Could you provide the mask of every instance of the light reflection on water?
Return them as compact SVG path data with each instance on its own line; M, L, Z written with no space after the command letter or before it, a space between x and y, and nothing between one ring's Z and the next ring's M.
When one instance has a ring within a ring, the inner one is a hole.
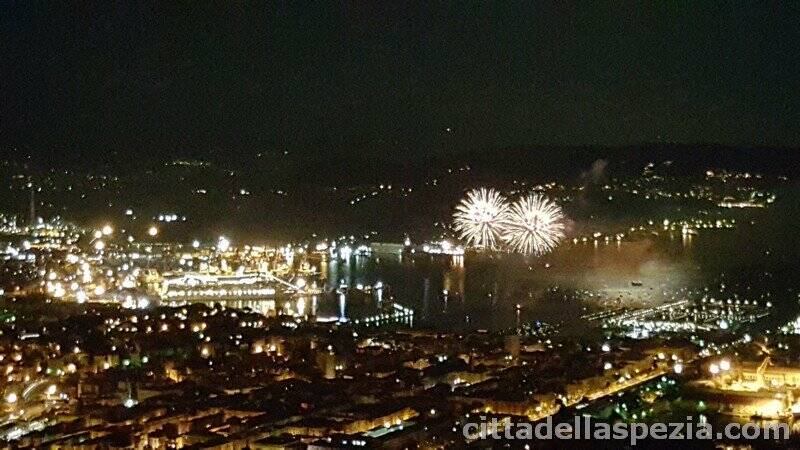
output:
M582 331L589 323L580 317L601 309L636 308L684 298L689 289L695 294L706 288L717 289L721 286L746 298L774 291L773 301L781 312L772 314L777 317L795 317L797 303L792 289L799 276L786 261L794 261L792 249L786 249L783 259L775 256L780 247L764 243L749 230L700 233L697 237L676 234L650 237L631 242L564 244L554 252L541 258L526 258L509 254L452 256L377 254L370 256L351 256L348 260L332 259L319 262L321 278L316 281L325 291L317 296L259 300L253 299L224 302L229 306L273 315L275 307L289 313L306 314L328 320L357 320L391 310L393 302L414 310L414 326L444 330L486 329L501 330L538 320Z
M520 322L538 320L578 327L586 325L581 316L602 308L636 307L649 306L681 298L686 289L697 290L724 282L746 293L753 278L765 265L760 260L761 251L743 251L742 244L731 242L732 232L694 236L653 237L633 242L565 245L546 257L528 259L515 255L472 255L462 256L392 255L352 256L349 261L333 260L326 265L326 293L321 301L319 314L353 318L373 314L379 300L390 299L414 310L417 327L448 329L486 329L499 330L517 326ZM385 288L366 294L353 290L356 286L368 287L382 282ZM341 286L348 286L347 294L334 292Z

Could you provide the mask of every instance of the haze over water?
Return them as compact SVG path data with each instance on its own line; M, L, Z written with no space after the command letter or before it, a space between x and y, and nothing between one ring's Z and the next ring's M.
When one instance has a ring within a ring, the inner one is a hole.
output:
M469 253L465 256L393 255L374 254L369 257L352 257L350 261L332 261L328 266L327 290L332 290L342 284L352 287L380 282L386 286L383 296L414 310L414 327L448 330L490 329L501 330L515 327L522 323L540 321L562 325L565 330L584 328L590 323L580 317L602 309L639 308L687 298L696 300L707 287L709 298L721 289L730 295L736 294L743 300L769 299L774 305L770 322L783 321L797 313L797 298L792 283L798 276L786 257L794 244L788 224L794 205L782 205L775 211L753 213L753 222L740 220L734 230L703 230L697 235L684 236L679 232L665 232L626 242L564 244L551 254L538 258L524 258L518 255ZM373 313L375 296L347 294L344 315L353 319ZM320 304L320 314L341 315L342 296L331 293Z

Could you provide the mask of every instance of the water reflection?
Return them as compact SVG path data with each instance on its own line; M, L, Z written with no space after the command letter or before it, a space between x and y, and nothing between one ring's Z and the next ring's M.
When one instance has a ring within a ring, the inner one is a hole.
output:
M347 319L346 312L346 294L343 292L339 294L339 320L343 321Z
M534 320L550 322L581 322L581 317L600 308L641 307L673 300L684 291L701 287L732 267L739 266L744 255L739 254L737 259L730 258L720 247L730 246L730 236L676 234L671 238L667 236L631 242L615 242L611 244L564 245L553 253L541 258L524 258L517 255L485 255L449 256L407 255L353 256L344 260L332 260L326 265L326 293L320 300L320 313L348 320L373 314L385 303L396 302L417 312L418 326L446 329L482 328L503 329Z

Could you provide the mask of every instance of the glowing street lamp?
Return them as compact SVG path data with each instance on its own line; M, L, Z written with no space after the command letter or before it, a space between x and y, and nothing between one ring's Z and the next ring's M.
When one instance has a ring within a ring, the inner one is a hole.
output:
M155 237L158 233L158 228L155 226L151 226L148 230L148 235L152 237Z
M217 247L217 249L221 252L226 252L230 247L230 240L223 236L220 236L218 240Z

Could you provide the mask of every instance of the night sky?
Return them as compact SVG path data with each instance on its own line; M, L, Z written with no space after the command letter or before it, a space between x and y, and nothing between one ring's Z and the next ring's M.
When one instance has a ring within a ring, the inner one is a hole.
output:
M651 142L712 143L739 145L798 146L800 139L800 5L794 1L755 5L736 2L441 2L339 2L240 4L177 7L171 2L144 5L103 3L62 5L24 1L2 6L0 106L0 145L21 146L36 154L79 157L113 153L134 157L236 155L287 151L321 155L376 154L400 160L430 154L556 144L618 145Z

